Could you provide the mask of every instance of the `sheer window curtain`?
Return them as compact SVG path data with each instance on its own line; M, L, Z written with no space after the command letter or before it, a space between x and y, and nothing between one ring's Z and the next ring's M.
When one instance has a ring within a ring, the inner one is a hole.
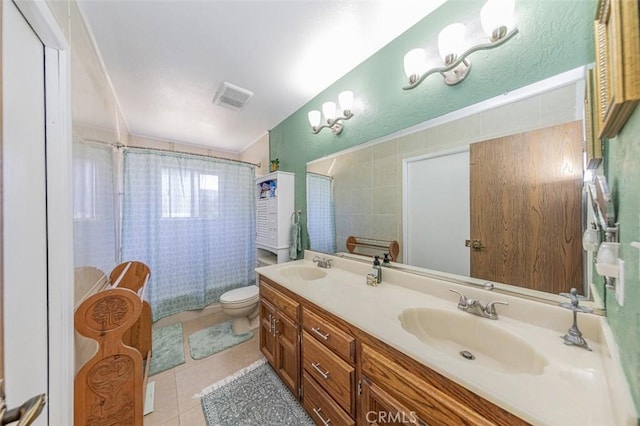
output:
M150 266L152 276L149 285L149 296L154 320L188 310L199 309L219 301L220 296L227 290L255 283L256 252L255 237L255 209L254 166L203 157L141 149L127 149L124 154L124 185L122 231L122 259L136 259Z
M77 271L91 269L99 273L108 274L115 265L117 260L116 233L116 221L114 191L113 149L110 145L85 142L78 138L74 138L72 149L72 170L74 217L74 263Z
M334 207L332 184L332 178L330 177L313 173L307 173L307 219L310 243L310 249L327 253L333 253L336 251L335 230Z

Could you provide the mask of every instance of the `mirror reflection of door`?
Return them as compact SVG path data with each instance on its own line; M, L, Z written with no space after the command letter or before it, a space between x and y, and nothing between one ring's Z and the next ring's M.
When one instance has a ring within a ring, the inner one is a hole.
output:
M470 238L479 240L482 247L478 249L470 248L471 277L512 284L536 290L553 293L567 292L572 287L583 289L583 261L581 244L576 244L582 237L582 190L583 184L582 129L580 121L565 124L473 144L470 149L470 203L471 209Z
M470 267L468 251L462 243L469 235L469 150L465 148L417 157L406 163L406 189L407 195L404 206L407 231L404 236L404 257L407 264L434 270L466 276L470 275Z

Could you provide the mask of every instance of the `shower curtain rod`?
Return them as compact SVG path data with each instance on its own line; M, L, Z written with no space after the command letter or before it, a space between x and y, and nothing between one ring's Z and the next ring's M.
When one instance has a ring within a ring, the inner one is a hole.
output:
M144 149L157 151L171 153L183 154L187 155L203 157L211 159L216 159L233 162L245 164L255 166L259 168L261 167L261 163L253 163L245 161L228 158L211 155L191 153L184 151L180 151L164 149L143 147L131 146L127 146L119 144L117 147L118 149L122 148L123 149Z
M251 165L261 169L261 163L253 163L245 161L211 155L191 153L184 151L170 150L166 149L154 148L142 147L126 145L119 143L110 143L105 141L93 139L86 139L75 133L73 135L80 139L81 141L91 143L95 143L112 146L118 149L126 149L130 148L139 149L146 149L164 152L182 154L222 160L234 162Z

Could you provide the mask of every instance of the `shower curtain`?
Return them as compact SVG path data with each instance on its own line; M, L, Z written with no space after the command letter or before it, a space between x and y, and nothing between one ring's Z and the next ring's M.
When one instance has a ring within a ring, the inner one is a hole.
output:
M84 271L83 277L87 275L91 269L96 272L95 276L102 274L108 274L117 262L116 220L114 190L113 149L110 145L85 142L80 137L74 137L72 148L73 159L72 164L74 239L74 265L76 272ZM88 286L96 283L91 281Z
M332 184L332 178L330 177L313 173L307 173L307 218L310 246L312 250L328 253L335 253L336 249L335 230L334 207Z
M225 291L254 283L256 260L255 227L256 193L254 182L254 165L200 156L143 149L127 149L124 154L124 185L122 235L122 260L140 260L150 267L149 297L154 320L188 310L199 309L216 302Z

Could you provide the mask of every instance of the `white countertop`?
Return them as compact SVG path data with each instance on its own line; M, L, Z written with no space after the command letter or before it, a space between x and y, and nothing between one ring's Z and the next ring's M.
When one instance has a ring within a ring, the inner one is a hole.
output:
M578 324L593 351L565 345L560 337L572 324L572 311L553 306L386 268L383 272L382 284L376 287L366 286L365 277L370 267L362 263L338 257L319 255L334 259L326 277L310 281L286 277L279 271L297 265L317 267L311 260L316 253L307 251L303 260L257 268L257 272L384 342L457 383L530 423L549 425L636 425L638 420L628 387L620 367L614 339L604 317L579 313ZM475 317L479 321L491 321L492 325L519 336L545 357L548 363L540 375L503 373L445 353L429 346L403 328L398 317L405 308L428 307L456 311L458 296L449 292L450 287L484 303L495 300L508 301L510 306L496 306L501 317L496 321Z

